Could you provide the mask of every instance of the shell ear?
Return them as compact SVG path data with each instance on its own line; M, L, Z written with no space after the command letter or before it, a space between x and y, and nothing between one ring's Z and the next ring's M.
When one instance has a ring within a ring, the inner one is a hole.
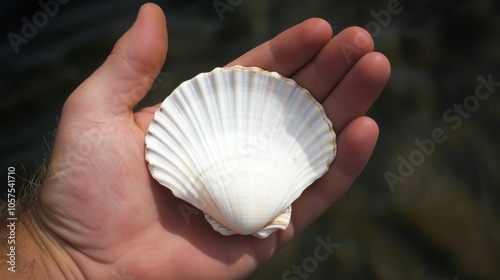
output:
M203 211L212 227L223 235L240 234L265 238L278 229L287 229L291 216L291 205L309 185L326 173L336 154L336 136L323 108L306 89L300 87L293 80L286 78L275 72L270 72L254 67L235 66L230 68L217 68L210 72L200 74L190 80L184 82L167 97L156 113L146 135L146 156L152 176L161 184L171 190L173 194Z

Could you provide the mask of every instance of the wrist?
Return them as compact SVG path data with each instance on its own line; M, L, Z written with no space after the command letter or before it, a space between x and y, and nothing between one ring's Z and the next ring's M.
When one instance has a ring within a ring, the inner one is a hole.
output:
M63 247L64 241L56 236L42 223L38 220L36 215L30 210L25 213L20 217L16 234L16 267L15 272L9 271L10 276L14 279L18 278L22 279L84 279L83 275L76 264L68 253Z

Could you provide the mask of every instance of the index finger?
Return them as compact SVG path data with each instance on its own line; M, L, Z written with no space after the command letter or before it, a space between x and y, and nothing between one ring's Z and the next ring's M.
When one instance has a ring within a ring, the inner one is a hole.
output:
M256 47L230 63L226 66L242 65L240 66L255 66L270 71L275 71L285 76L289 77L315 57L318 52L328 43L332 36L332 29L328 22L322 19L317 18L313 18L305 21L284 31L272 39Z

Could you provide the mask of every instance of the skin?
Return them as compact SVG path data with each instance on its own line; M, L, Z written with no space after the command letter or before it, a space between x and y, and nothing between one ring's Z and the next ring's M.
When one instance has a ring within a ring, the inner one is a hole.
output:
M360 27L349 27L333 37L330 25L322 19L309 19L289 29L238 58L228 65L256 66L278 72L293 79L302 86L310 90L314 97L323 104L337 134L338 154L328 172L305 191L293 205L292 222L285 231L278 231L266 239L238 235L225 237L214 231L201 214L190 214L188 224L178 208L183 203L150 176L144 157L144 138L148 126L158 105L142 109L134 113L132 109L146 94L165 61L168 43L165 17L160 8L153 4L146 4L140 10L137 20L118 42L104 64L71 94L64 105L48 171L40 199L31 211L23 215L17 230L19 260L25 269L15 275L21 278L32 273L43 279L193 279L240 279L248 275L274 255L345 193L369 160L378 136L378 128L375 122L364 115L381 92L390 74L390 65L385 56L373 51L373 43L369 34ZM351 52L346 54L344 46L351 46Z

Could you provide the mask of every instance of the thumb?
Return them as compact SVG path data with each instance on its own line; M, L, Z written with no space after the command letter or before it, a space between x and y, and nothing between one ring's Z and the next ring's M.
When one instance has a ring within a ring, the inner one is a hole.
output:
M165 17L160 7L154 4L145 4L141 8L134 24L116 43L111 53L102 66L98 69L69 96L63 108L61 120L71 121L74 117L82 121L112 121L117 118L121 120L132 115L132 109L147 93L161 69L165 60L168 42Z

